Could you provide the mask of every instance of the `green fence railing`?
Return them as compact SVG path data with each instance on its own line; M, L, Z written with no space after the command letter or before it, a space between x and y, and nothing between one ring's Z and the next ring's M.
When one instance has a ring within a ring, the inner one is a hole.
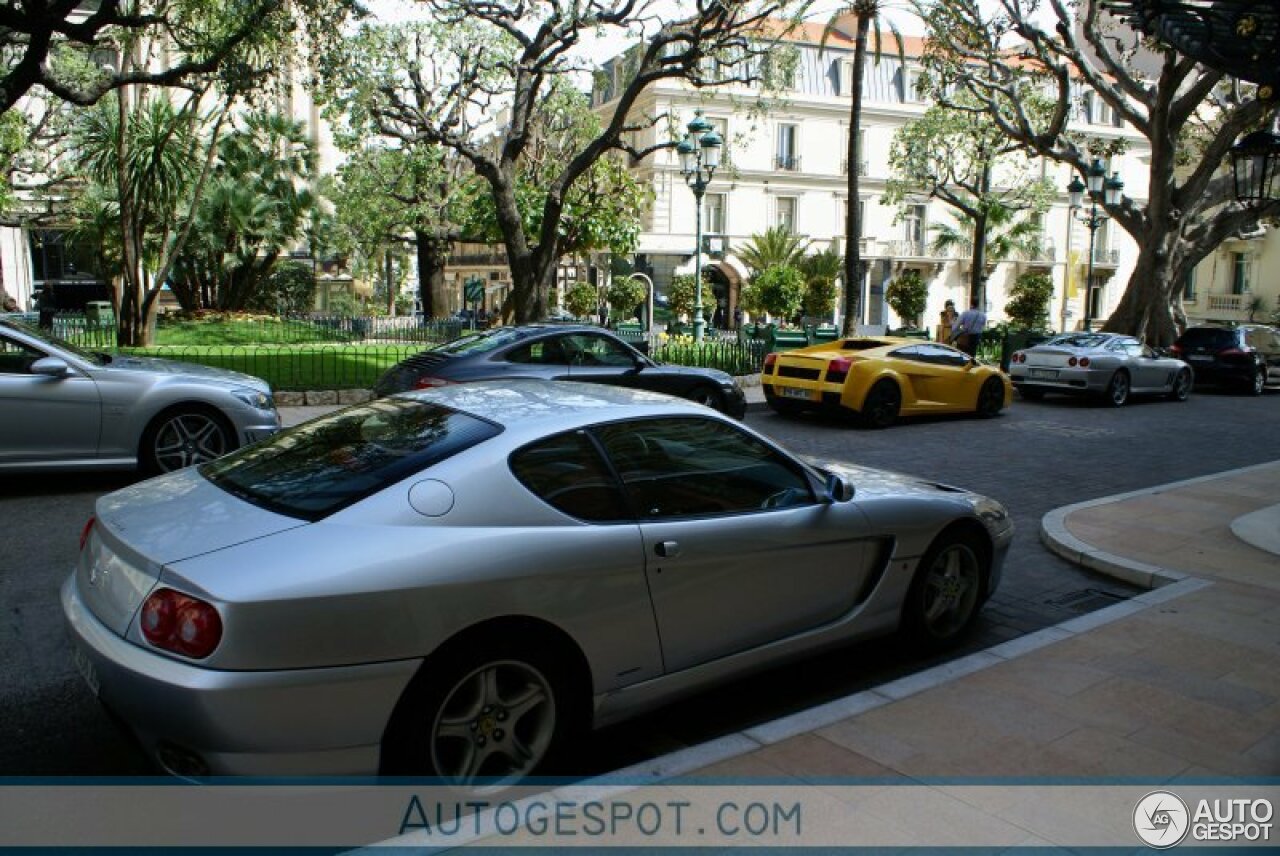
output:
M257 376L267 381L274 390L351 389L369 389L387 368L423 349L417 344L386 345L354 344L336 345L161 346L144 349L123 349L122 353L175 360L231 370Z

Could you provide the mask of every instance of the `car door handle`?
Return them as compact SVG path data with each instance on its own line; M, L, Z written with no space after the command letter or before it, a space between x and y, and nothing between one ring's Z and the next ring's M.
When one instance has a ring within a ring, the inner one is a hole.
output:
M675 558L679 556L681 551L678 542L674 541L663 541L655 544L654 551L657 556L664 558Z

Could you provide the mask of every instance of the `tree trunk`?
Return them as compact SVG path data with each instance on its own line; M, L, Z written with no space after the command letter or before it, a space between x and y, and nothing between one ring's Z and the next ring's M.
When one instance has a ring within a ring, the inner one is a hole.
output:
M992 168L990 160L984 160L979 187L979 213L973 219L973 249L971 261L970 290L970 301L975 299L979 301L979 306L985 310L985 291L988 235L989 231L989 214L987 206L987 198L991 191Z
M419 295L424 321L432 319L448 305L444 282L445 262L449 242L438 238L424 231L415 231L416 252L419 286Z
M1101 329L1106 332L1122 333L1135 336L1153 347L1168 347L1178 337L1176 297L1175 293L1181 281L1181 254L1167 252L1163 245L1143 244L1132 274L1120 303ZM1168 241L1178 240L1176 235L1170 235Z
M862 103L863 74L871 19L869 15L862 13L857 16L853 65L851 77L851 102L847 146L847 192L846 209L843 336L854 336L861 314L862 266L860 255L861 220L859 198L859 168L861 151L858 142Z

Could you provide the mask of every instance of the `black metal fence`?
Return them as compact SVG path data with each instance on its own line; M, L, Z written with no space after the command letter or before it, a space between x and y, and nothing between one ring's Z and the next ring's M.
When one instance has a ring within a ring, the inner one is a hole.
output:
M421 344L398 344L262 345L228 346L162 346L144 349L121 349L122 353L175 360L226 369L260 377L268 382L274 390L370 389L381 374L392 365L422 350Z

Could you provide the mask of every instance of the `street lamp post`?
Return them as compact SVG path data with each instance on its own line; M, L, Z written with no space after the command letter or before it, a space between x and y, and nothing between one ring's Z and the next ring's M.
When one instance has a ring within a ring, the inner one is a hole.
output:
M704 118L700 109L687 127L688 133L676 148L681 160L681 172L687 184L694 192L696 209L695 222L695 301L694 336L696 344L703 341L705 321L703 314L701 265L702 241L702 199L720 161L720 154L723 141Z
M1100 159L1095 158L1087 171L1087 186L1081 182L1079 176L1074 176L1067 188L1070 208L1075 212L1076 219L1088 228L1090 233L1089 252L1084 303L1083 330L1090 331L1092 322L1092 313L1096 231L1111 218L1098 208L1098 199L1102 199L1105 207L1119 205L1124 184L1115 172L1108 180L1105 167ZM1090 194L1090 208L1088 214L1082 214L1085 189Z

